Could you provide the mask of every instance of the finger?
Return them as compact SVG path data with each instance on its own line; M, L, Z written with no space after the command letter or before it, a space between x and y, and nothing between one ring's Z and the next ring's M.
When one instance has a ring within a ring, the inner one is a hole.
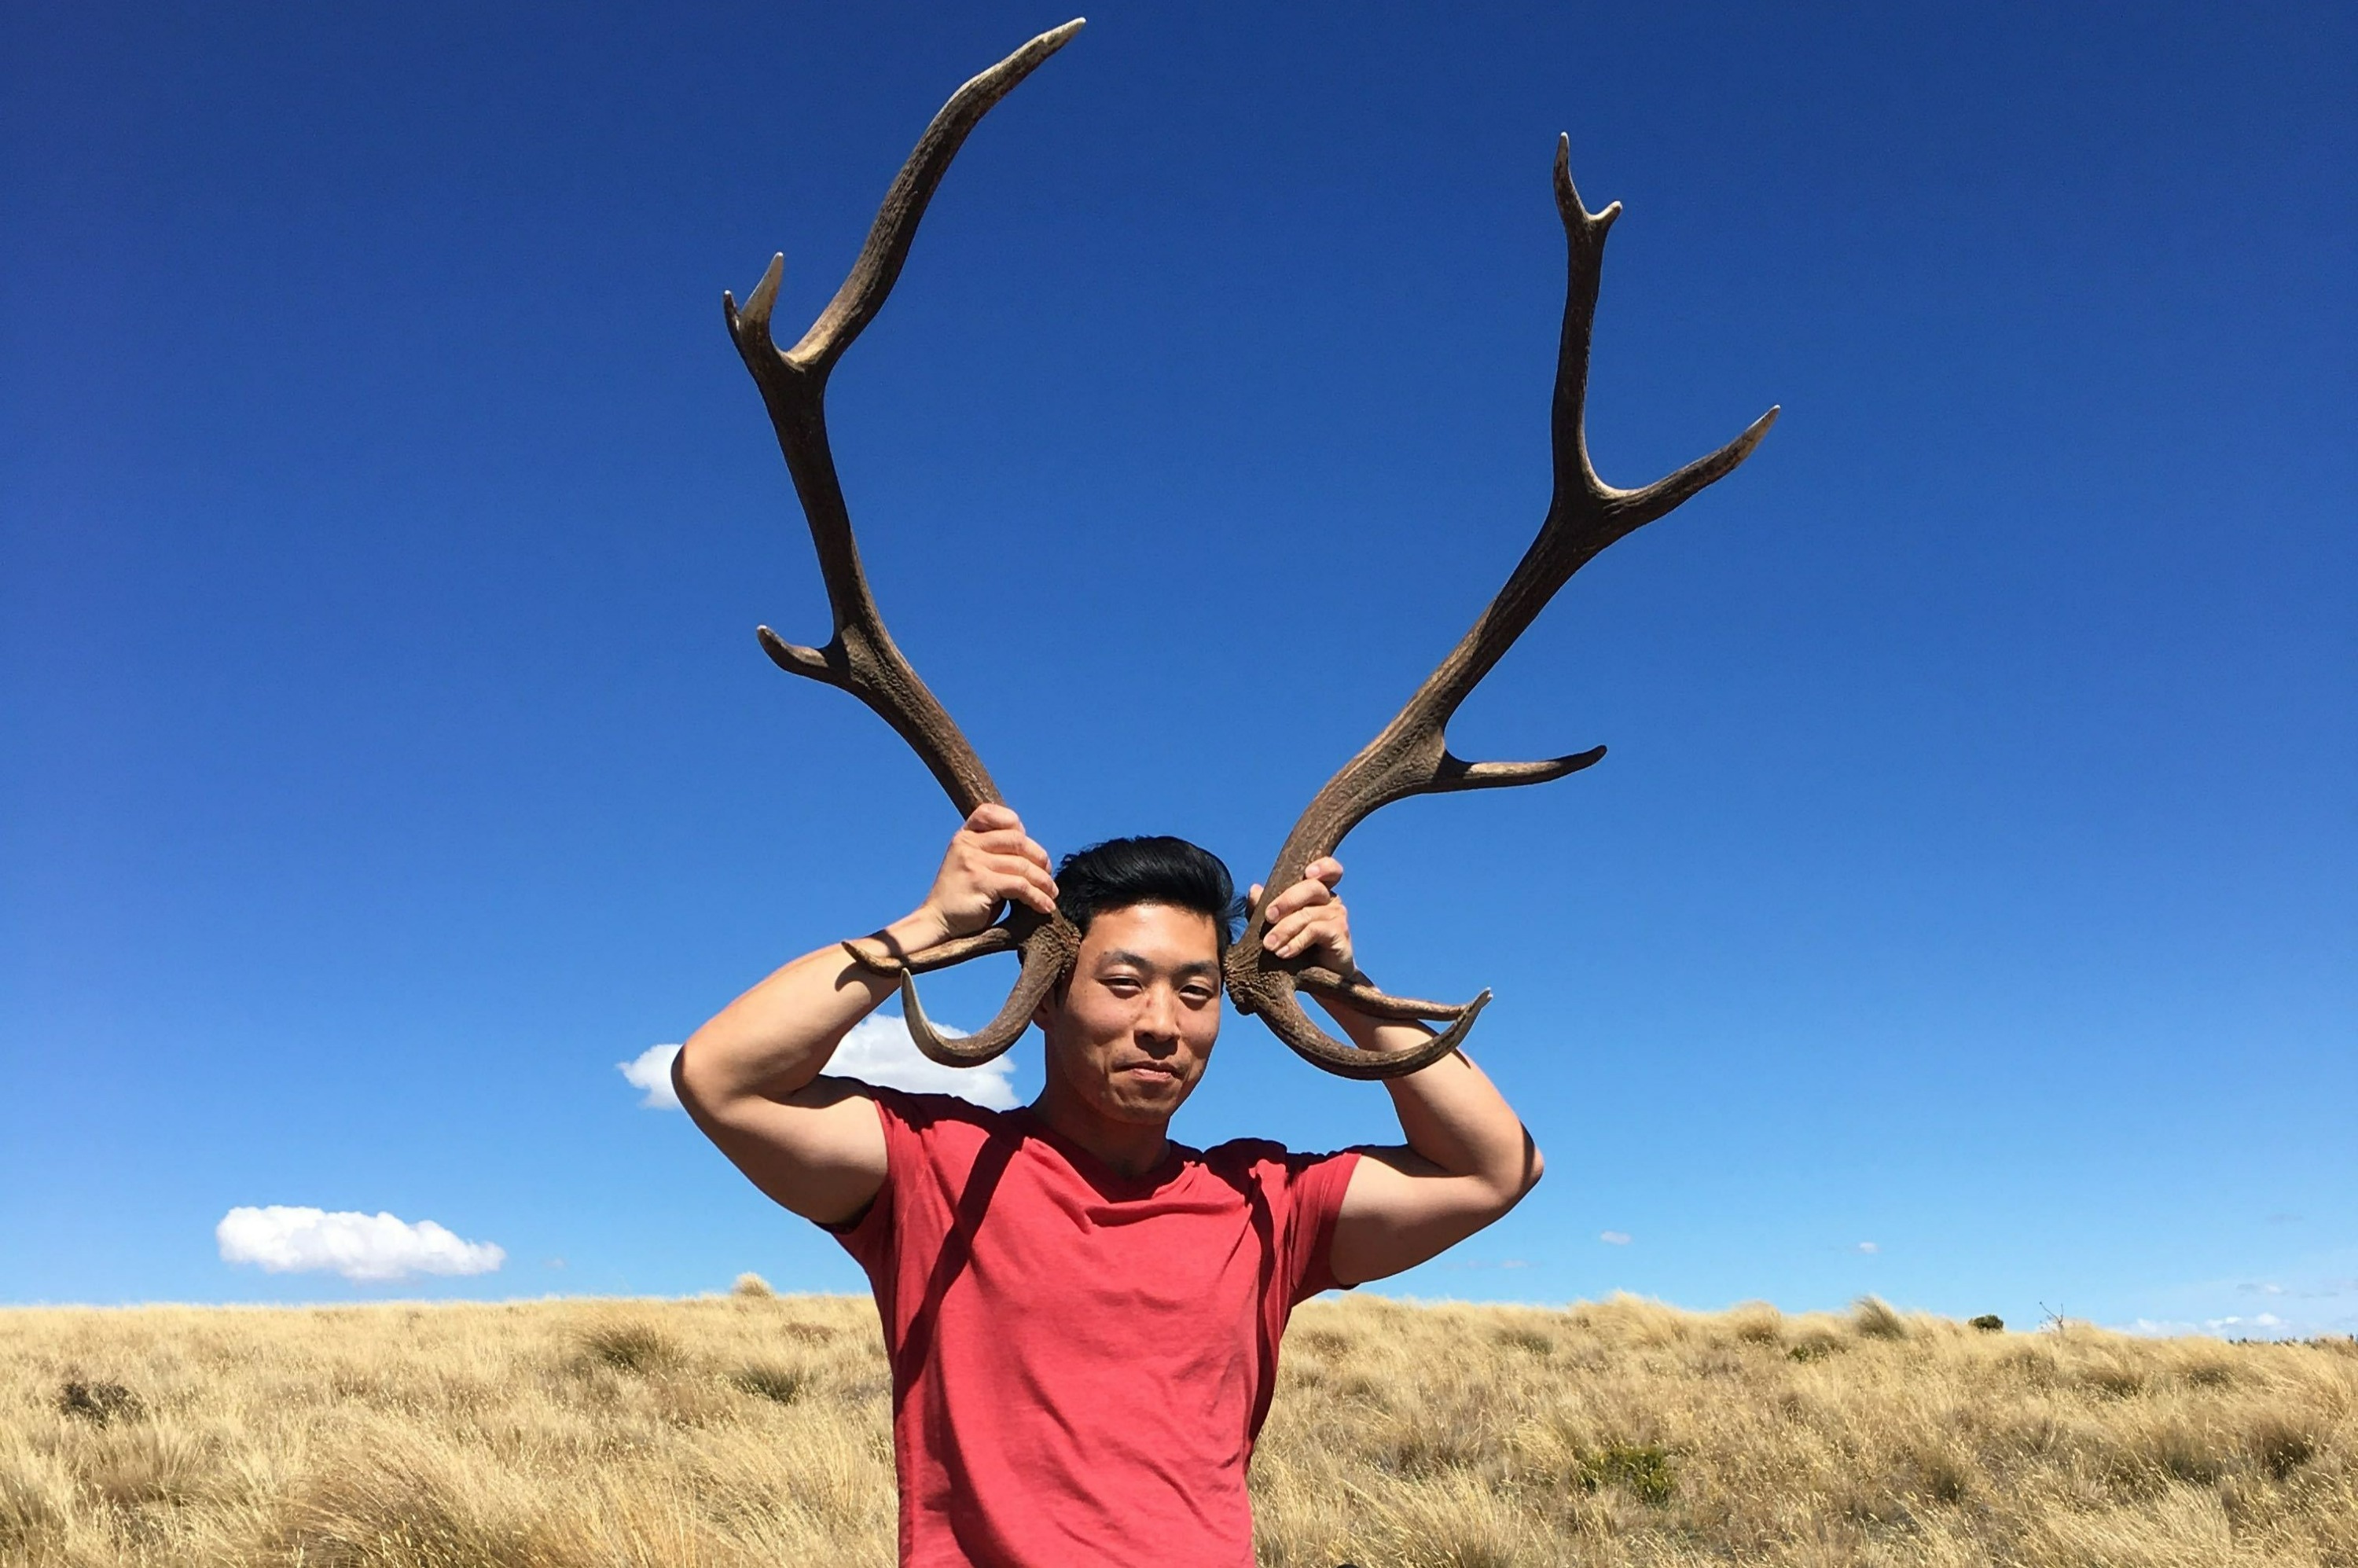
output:
M988 853L1013 855L1028 860L1045 871L1051 864L1046 849L1015 826L978 833L969 832L968 842L975 848Z
M1267 916L1272 924L1295 912L1301 905L1297 886L1282 890L1269 901L1266 909Z
M1273 917L1280 918L1303 909L1323 904L1334 899L1333 892L1322 881L1306 879L1283 891L1270 905Z
M1021 878L1010 878L986 891L998 901L1011 905L1018 905L1041 914L1053 914L1055 907L1054 899L1034 883Z
M1010 827L1021 830L1021 818L1012 809L1002 803L987 802L975 808L966 819L964 827L970 831L983 832Z
M982 864L988 879L1000 884L1022 884L1029 889L1035 889L1045 896L1054 896L1054 883L1047 874L1022 856L986 856Z
M988 860L989 873L986 885L1001 898L1020 902L1045 914L1055 910L1055 886L1044 871L1026 859L1015 856L996 856Z
M1313 860L1304 870L1304 878L1316 880L1331 889L1342 879L1344 869L1340 861L1330 856Z
M1294 957L1325 942L1330 935L1338 934L1342 927L1323 910L1308 910L1295 913L1272 926L1264 945L1281 957Z
M1262 884L1257 882L1249 885L1248 895L1248 903L1257 905L1260 899L1262 892Z
M1347 963L1351 946L1347 916L1340 903L1303 911L1299 918L1301 923L1293 937L1296 952L1303 952L1322 947L1336 961Z

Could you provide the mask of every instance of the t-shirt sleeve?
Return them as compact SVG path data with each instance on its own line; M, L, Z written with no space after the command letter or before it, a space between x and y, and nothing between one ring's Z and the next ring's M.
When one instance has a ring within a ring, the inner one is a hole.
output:
M847 1222L823 1226L874 1281L890 1256L897 1226L896 1184L912 1166L916 1156L917 1131L912 1124L902 1092L886 1087L864 1086L876 1108L886 1146L886 1173L881 1187L865 1210Z
M1334 1275L1331 1258L1334 1237L1343 1201L1359 1156L1355 1151L1324 1155L1288 1154L1283 1161L1284 1223L1281 1245L1280 1277L1291 1281L1288 1308L1325 1291L1347 1288Z

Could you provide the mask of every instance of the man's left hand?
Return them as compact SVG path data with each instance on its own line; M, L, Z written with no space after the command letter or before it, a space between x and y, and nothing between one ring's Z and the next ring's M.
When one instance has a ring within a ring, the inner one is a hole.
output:
M1301 881L1280 892L1267 906L1268 925L1262 938L1263 950L1278 958L1303 958L1348 978L1356 973L1347 911L1335 890L1345 871L1340 862L1329 856L1309 863ZM1258 901L1262 888L1255 883L1249 896Z

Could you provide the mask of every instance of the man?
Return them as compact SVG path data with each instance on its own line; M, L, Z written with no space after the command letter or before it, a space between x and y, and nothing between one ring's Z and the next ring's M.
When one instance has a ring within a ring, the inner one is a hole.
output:
M1221 960L1238 911L1226 867L1177 838L1119 839L1067 858L1057 872L1010 808L985 805L957 833L925 903L878 935L904 953L985 927L1008 901L1065 914L1085 935L1073 967L1034 1014L1045 1040L1045 1087L1032 1106L1008 1113L821 1076L835 1047L894 987L832 946L792 962L752 989L688 1038L673 1068L681 1099L708 1135L766 1195L833 1232L870 1273L892 1368L901 1562L914 1564L1251 1564L1246 1467L1274 1386L1277 1345L1293 1305L1321 1290L1382 1278L1422 1262L1504 1215L1541 1176L1541 1158L1517 1117L1477 1067L1456 1054L1387 1083L1406 1142L1316 1157L1248 1140L1200 1152L1170 1141L1167 1125L1203 1074L1219 1028ZM1272 902L1268 950L1349 973L1356 968L1337 862L1328 859ZM1429 1032L1327 1005L1354 1044L1372 1054L1414 1047Z

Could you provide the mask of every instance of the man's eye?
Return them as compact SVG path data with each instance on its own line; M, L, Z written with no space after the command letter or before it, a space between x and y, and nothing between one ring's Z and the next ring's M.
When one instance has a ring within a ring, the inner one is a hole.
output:
M1115 975L1102 978L1100 983L1109 989L1126 994L1136 991L1141 984L1136 977L1126 975Z

